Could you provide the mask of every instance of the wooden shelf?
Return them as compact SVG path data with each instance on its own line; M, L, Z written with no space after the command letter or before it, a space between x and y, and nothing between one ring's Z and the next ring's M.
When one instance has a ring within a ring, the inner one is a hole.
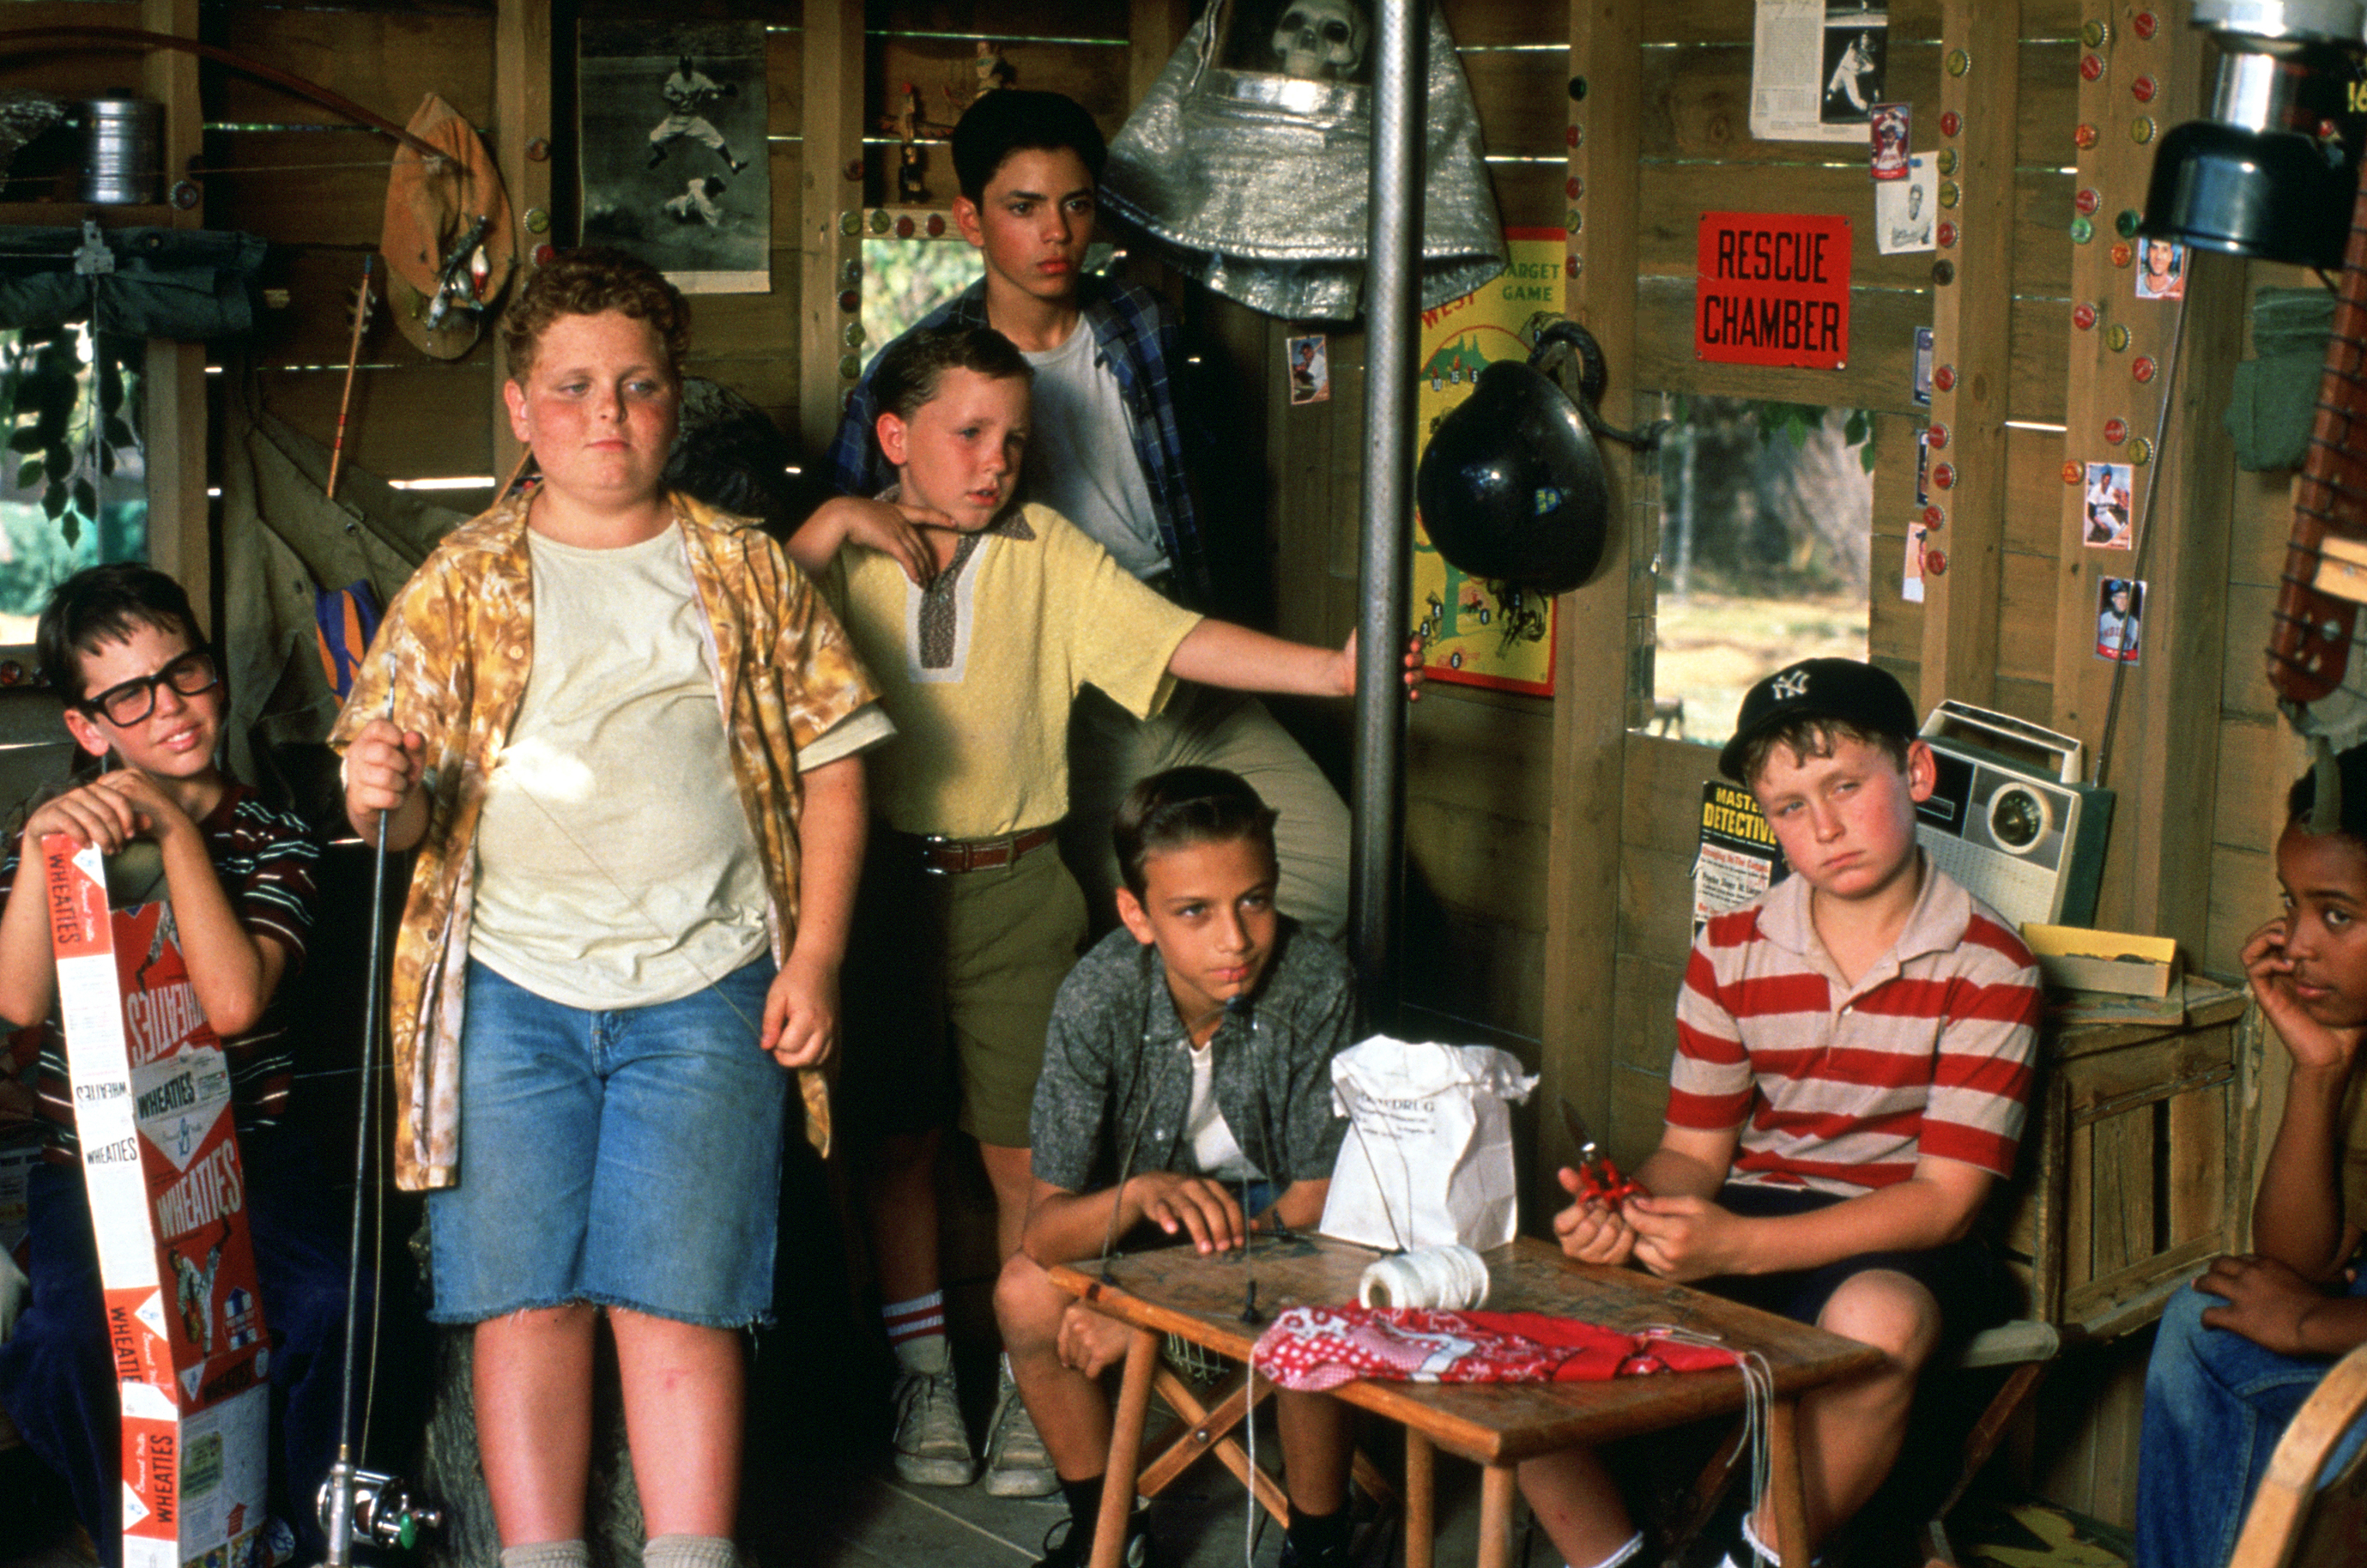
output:
M95 219L102 229L173 226L176 210L166 204L106 205L80 202L37 201L31 202L0 202L0 227L56 227L78 229L85 217Z

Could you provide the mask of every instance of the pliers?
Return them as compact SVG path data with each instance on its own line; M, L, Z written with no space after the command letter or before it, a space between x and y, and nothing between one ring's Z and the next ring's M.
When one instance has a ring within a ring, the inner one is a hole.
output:
M1646 1188L1622 1174L1613 1160L1600 1150L1574 1106L1565 1096L1558 1102L1567 1131L1579 1150L1575 1168L1580 1183L1576 1195L1580 1202L1601 1201L1614 1210L1632 1198L1650 1196Z

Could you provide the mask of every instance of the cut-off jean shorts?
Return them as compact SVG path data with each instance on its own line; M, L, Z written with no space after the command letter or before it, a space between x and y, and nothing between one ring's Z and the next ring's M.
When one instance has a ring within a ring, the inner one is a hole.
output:
M467 974L461 1066L459 1185L428 1195L435 1322L469 1324L527 1309L587 1301L701 1325L733 1328L770 1323L785 1103L790 1074L759 1048L759 1030L775 965L762 957L709 987L676 1001L633 1008L585 1011L541 997L472 960Z

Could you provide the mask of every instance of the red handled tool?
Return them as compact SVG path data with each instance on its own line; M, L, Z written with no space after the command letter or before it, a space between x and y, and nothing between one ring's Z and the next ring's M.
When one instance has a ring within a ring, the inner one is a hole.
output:
M1614 1162L1599 1149L1573 1105L1565 1097L1558 1102L1566 1129L1579 1151L1575 1167L1580 1181L1577 1195L1580 1201L1601 1201L1614 1209L1632 1198L1650 1196L1645 1187L1622 1175Z

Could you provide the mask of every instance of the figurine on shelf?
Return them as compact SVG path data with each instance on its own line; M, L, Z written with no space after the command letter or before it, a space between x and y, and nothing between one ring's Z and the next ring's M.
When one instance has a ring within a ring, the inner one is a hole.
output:
M920 143L922 138L949 136L951 128L926 120L923 113L923 97L914 83L903 83L901 106L894 115L882 118L880 125L896 135L901 143L897 178L897 200L903 205L926 205L931 199L925 183L923 156Z
M1011 85L1016 75L1006 60L984 39L978 39L974 44L975 57L974 67L977 82L973 101L995 90Z

